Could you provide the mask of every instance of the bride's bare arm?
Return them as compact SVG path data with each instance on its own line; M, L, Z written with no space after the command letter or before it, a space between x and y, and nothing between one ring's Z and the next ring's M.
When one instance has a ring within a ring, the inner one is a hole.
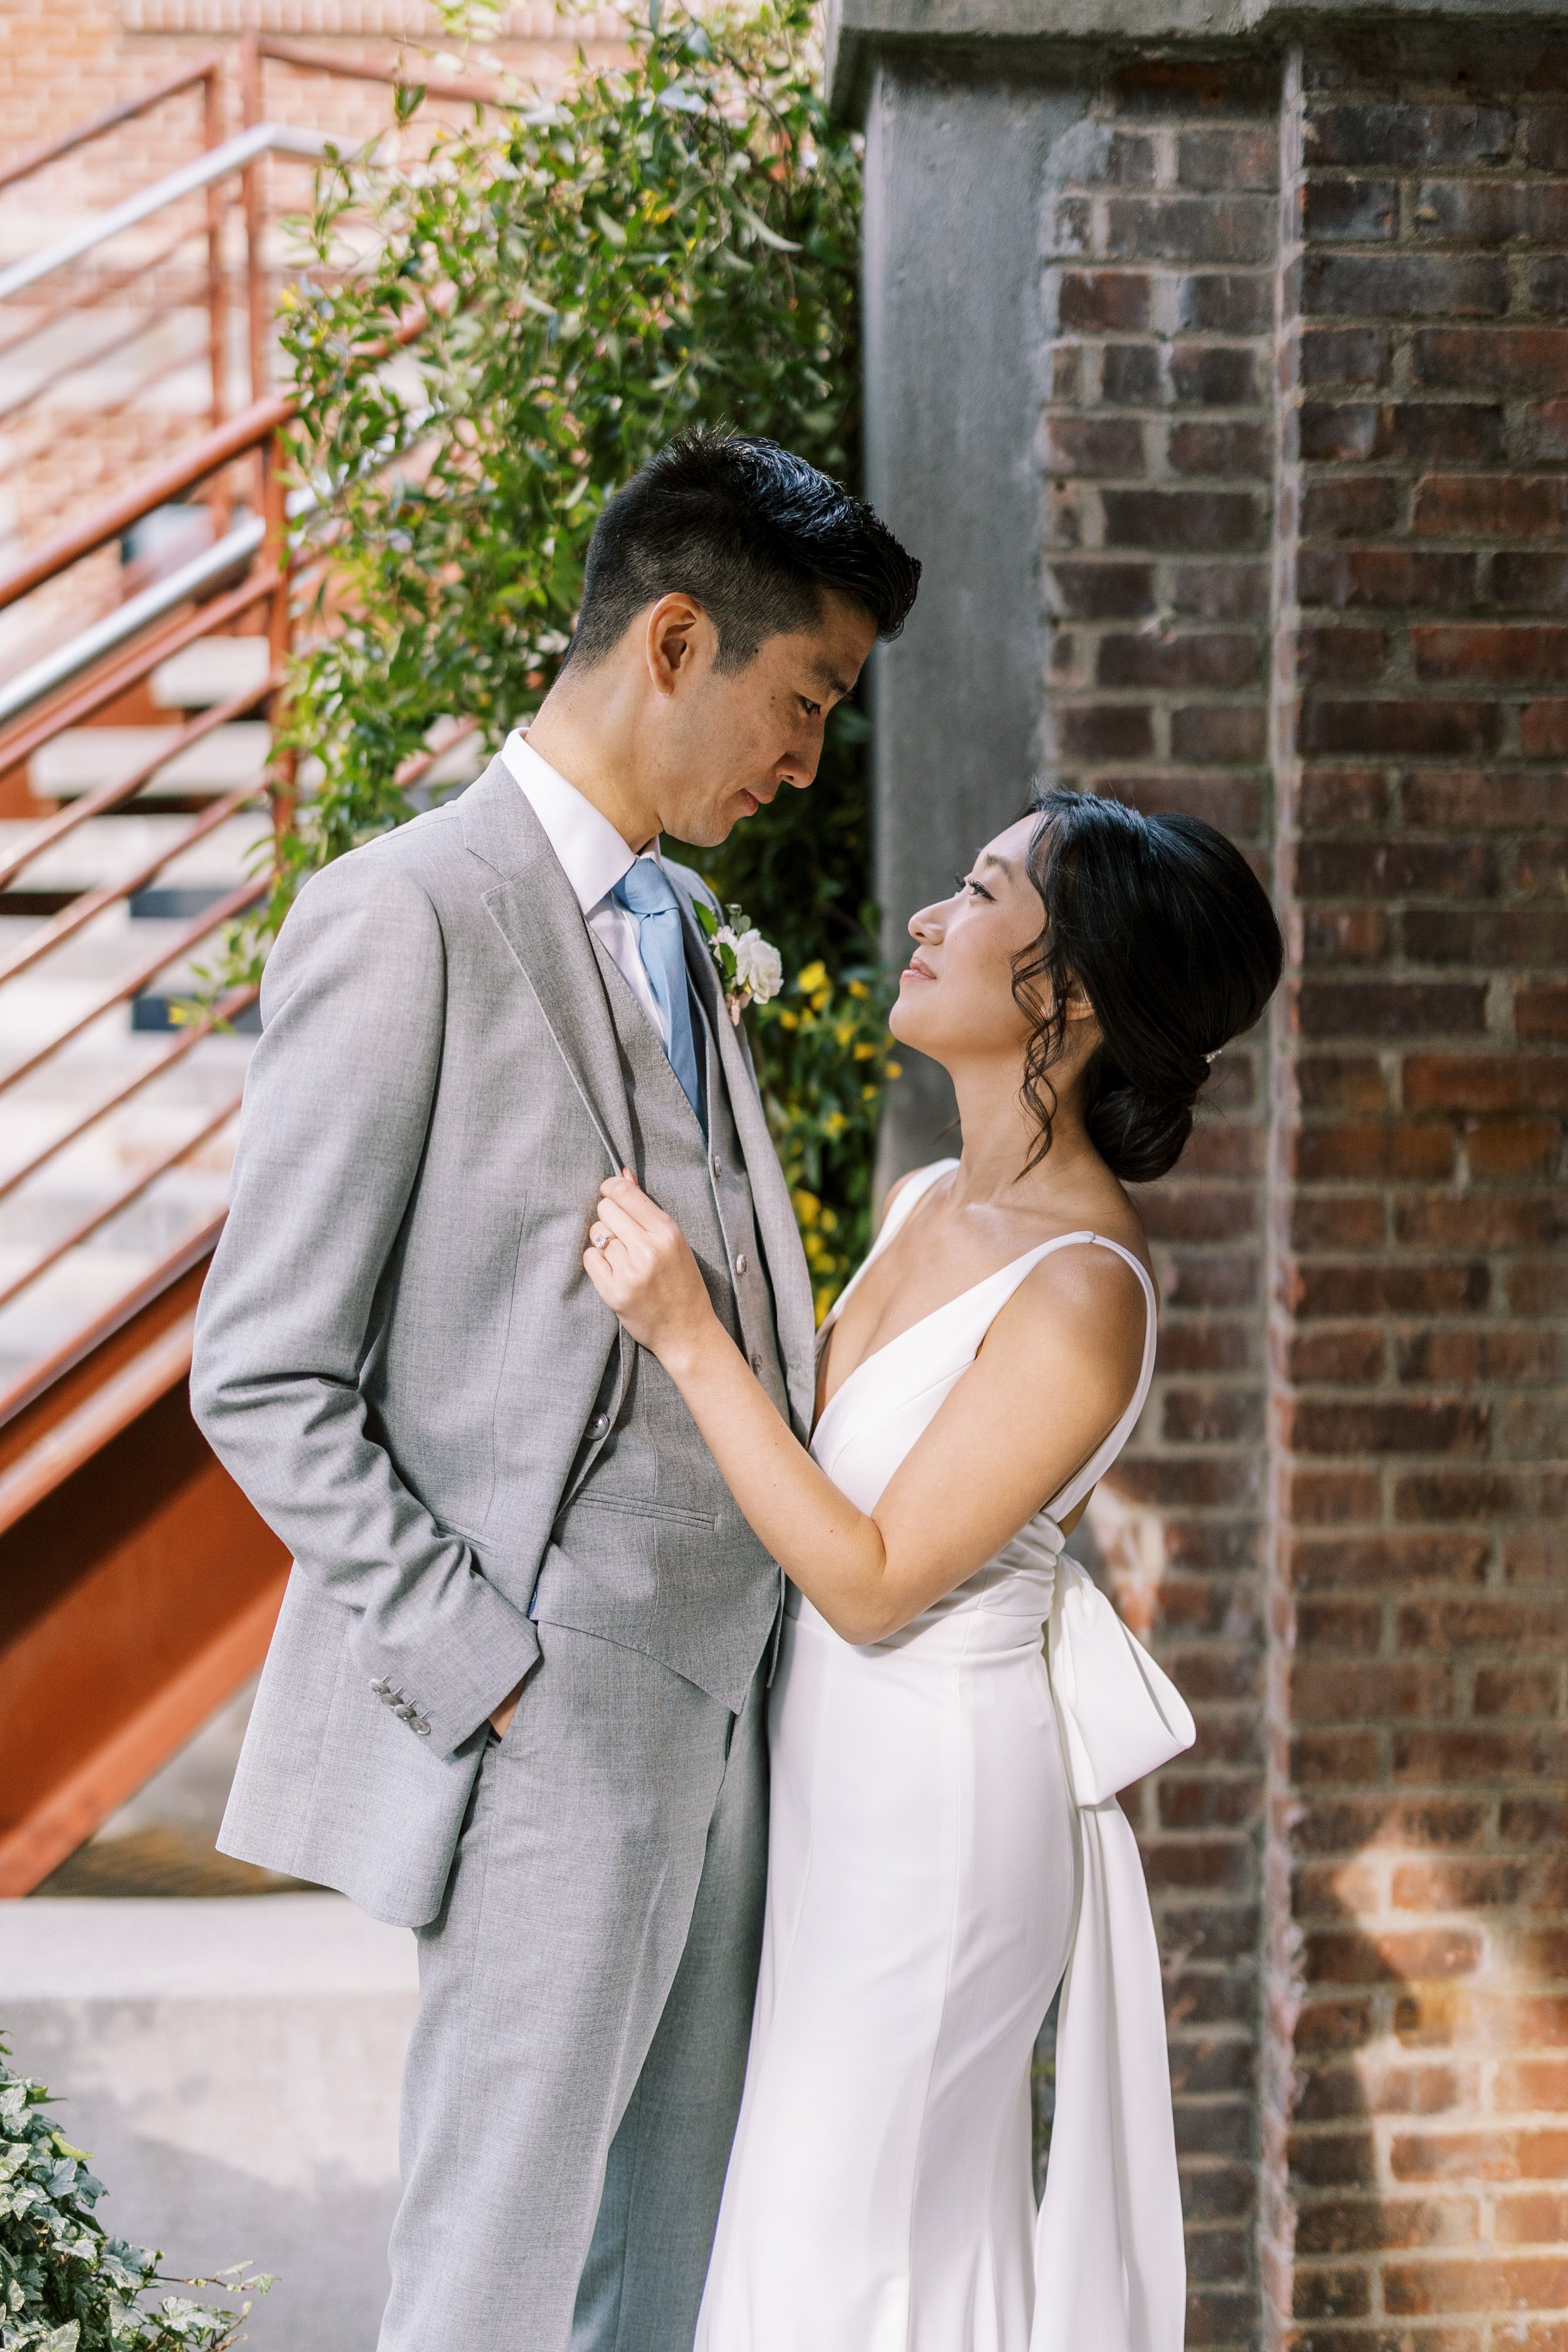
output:
M766 1548L837 1632L851 1643L873 1642L897 1630L991 1559L1092 1453L1119 1419L1136 1385L1145 1332L1143 1291L1130 1268L1110 1253L1088 1248L1057 1251L1033 1271L997 1318L973 1365L963 1373L869 1514L860 1512L832 1483L794 1437L714 1314L700 1275L680 1229L625 1176L604 1186L595 1227L611 1236L606 1250L590 1245L584 1259L590 1278L636 1340L656 1355L677 1385L742 1511Z

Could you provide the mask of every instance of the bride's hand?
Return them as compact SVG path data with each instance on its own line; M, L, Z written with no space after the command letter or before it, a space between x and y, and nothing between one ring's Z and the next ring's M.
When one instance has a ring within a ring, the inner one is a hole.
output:
M716 1323L709 1295L689 1243L677 1224L644 1192L629 1172L605 1181L583 1263L592 1283L633 1339L667 1364L699 1344Z

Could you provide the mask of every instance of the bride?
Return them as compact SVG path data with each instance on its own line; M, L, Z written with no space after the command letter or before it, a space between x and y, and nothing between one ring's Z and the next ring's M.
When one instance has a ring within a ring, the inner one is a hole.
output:
M1280 973L1281 939L1266 895L1236 847L1198 819L1141 816L1114 802L1055 791L982 851L952 897L917 914L891 1030L950 1071L961 1111L963 1154L915 1171L892 1191L877 1244L823 1328L811 1450L799 1446L721 1325L685 1238L628 1176L604 1186L584 1264L601 1295L674 1380L743 1512L792 1583L770 1714L772 1790L767 1913L748 2073L697 2336L697 2352L1180 2352L1185 2282L1158 1958L1137 1853L1113 1792L1192 1742L1191 1716L1062 1545L1136 1423L1152 1374L1157 1300L1143 1228L1122 1184L1160 1177L1176 1162L1216 1053L1259 1018ZM1030 2174L1031 2049L1060 1981L1057 2103L1046 2191L1037 2220Z

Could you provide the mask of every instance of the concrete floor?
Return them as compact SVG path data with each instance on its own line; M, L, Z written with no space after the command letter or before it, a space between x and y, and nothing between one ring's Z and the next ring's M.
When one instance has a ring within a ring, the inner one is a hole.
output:
M249 1707L248 1691L215 1717L195 1741L42 1887L28 1900L0 1903L0 2029L18 2070L46 2082L60 2096L59 2126L90 2154L109 2192L98 2210L110 2231L164 2250L170 2273L210 2273L244 2259L279 2280L247 2324L250 2352L374 2352L386 2284L385 2242L397 2196L395 2106L416 1986L413 1937L370 1920L337 1895L255 1890L294 1886L216 1855L212 1844Z

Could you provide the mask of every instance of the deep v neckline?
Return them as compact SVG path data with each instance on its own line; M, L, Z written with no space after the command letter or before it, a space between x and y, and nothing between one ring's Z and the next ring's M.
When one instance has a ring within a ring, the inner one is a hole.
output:
M814 1441L838 1401L865 1370L907 1339L1016 1269L1026 1258L1067 1244L1098 1239L1089 1228L1054 1238L1022 1254L919 1318L861 1359L824 1401L813 1427ZM832 1328L831 1318L824 1326L825 1334Z
M891 1349L1016 1269L1026 1259L1054 1246L1097 1238L1089 1228L1054 1238L1023 1253L919 1318L862 1358L840 1381L816 1412L812 1433L813 1444L839 1399L869 1366L879 1361ZM845 1304L860 1278L909 1223L945 1171L956 1169L960 1162L952 1159L931 1164L927 1183L912 1187L908 1207L889 1223L886 1223L875 1244L833 1306L822 1328L819 1343L828 1340Z

